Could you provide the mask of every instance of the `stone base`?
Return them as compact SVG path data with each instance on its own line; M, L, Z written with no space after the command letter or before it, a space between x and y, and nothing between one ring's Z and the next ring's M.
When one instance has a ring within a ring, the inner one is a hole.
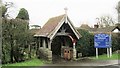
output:
M76 60L76 49L73 49L73 60Z
M47 56L49 61L52 61L52 51L48 51L48 56Z
M42 48L39 49L38 56L39 58L47 60L52 61L52 51L47 48L40 47Z

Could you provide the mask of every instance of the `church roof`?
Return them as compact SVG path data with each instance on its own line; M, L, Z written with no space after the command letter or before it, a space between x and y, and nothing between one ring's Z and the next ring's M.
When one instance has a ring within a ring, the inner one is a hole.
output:
M47 22L36 34L37 35L46 36L55 29L55 28L62 19L64 16L65 15L61 15L59 16L50 18Z
M55 32L57 32L58 29L62 26L63 22L65 22L66 19L65 20L66 15L64 14L62 15L50 18L44 26L33 36L47 37L49 38L53 36ZM78 39L80 37L80 35L72 24L73 23L69 22L71 24L68 24L72 26L70 27L75 31L73 31L76 35ZM68 17L66 18L68 19L70 19ZM69 21L71 20L67 20Z

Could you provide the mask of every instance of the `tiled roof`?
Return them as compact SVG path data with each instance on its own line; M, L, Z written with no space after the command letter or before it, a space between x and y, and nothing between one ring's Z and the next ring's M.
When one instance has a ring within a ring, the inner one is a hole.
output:
M95 32L111 32L116 28L118 28L120 31L120 27L118 26L112 26L99 28L90 28L88 25L84 24L82 25L80 25L82 26L76 29L84 29L94 33Z
M119 28L116 26L109 26L109 27L97 28L92 28L88 30L91 32L112 32L115 28Z
M45 25L34 35L42 36L46 36L45 37L52 32L55 28L65 15L59 15L61 16L54 17L49 19Z

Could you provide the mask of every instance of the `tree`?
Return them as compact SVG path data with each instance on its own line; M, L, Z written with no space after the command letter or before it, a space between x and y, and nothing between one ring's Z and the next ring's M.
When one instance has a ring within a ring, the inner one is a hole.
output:
M11 38L8 37L10 37L9 32L6 32L10 30L9 27L10 27L10 23L7 23L10 21L7 19L9 16L8 12L9 14L8 9L12 7L13 7L13 3L11 2L5 2L7 3L3 4L0 6L2 14L1 17L2 15L2 57L3 61L2 62L4 63L9 62L10 58L10 55L12 54L8 53L12 50L10 44ZM8 42L8 40L9 40L9 41ZM11 60L12 60L12 59L11 58Z
M15 18L19 18L25 20L29 20L29 15L27 10L23 8L21 8L19 12L17 17Z
M11 2L7 2L4 4L1 5L3 6L0 6L1 9L0 9L2 13L2 17L5 17L3 18L7 17L6 18L10 16L9 15L8 9L9 9L15 5Z
M115 25L115 22L112 17L108 16L101 16L100 18L96 18L98 21L98 25L101 27L106 27Z
M21 20L26 20L27 21L26 28L27 29L29 29L29 24L28 19L29 21L29 15L27 10L23 8L21 8L16 18L23 19Z
M116 9L118 13L118 22L120 22L120 2L119 0L117 7L116 5Z
M29 30L30 29L26 29L26 25L27 27L28 28L29 28L28 24L28 20L27 22L25 18L25 20L23 19L18 18L14 19L8 19L9 15L8 12L9 14L8 9L14 4L10 2L9 3L5 2L7 3L3 6L1 7L3 7L2 10L3 8L2 13L2 63L15 62L19 62L25 59L23 59L23 56L24 58L23 53L26 48L28 48L28 46L31 46L31 42L33 41L33 34L30 33Z
M3 18L2 23L3 25L2 26L3 30L2 28L2 33L3 39L2 37L3 44L2 48L3 52L2 51L3 57L3 61L7 59L6 57L9 56L10 57L9 61L10 59L10 62L15 62L13 61L18 62L23 60L23 53L26 46L28 47L31 43L33 41L32 37L33 37L32 33L31 35L28 29L26 29L26 27L27 21L25 21L21 19L10 19L4 20L7 18ZM5 62L7 62L6 60Z
M82 36L77 42L77 43L76 47L77 51L82 53L82 56L91 56L95 55L94 41L94 35L90 34L87 30L82 29L78 29L78 31Z
M2 17L5 17L5 12L6 14L7 10L5 6L1 6L2 13Z

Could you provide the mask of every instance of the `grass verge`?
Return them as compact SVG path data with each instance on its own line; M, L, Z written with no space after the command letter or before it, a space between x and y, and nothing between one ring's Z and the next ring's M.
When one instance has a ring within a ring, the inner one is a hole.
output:
M45 64L46 61L40 59L34 58L36 59L27 60L23 62L16 63L10 64L5 64L1 66L40 66L44 64Z
M96 57L92 57L93 59L102 60L120 60L120 54L111 54L113 55L109 58L108 59L107 54L103 54L105 55L100 55L99 54L98 59Z

